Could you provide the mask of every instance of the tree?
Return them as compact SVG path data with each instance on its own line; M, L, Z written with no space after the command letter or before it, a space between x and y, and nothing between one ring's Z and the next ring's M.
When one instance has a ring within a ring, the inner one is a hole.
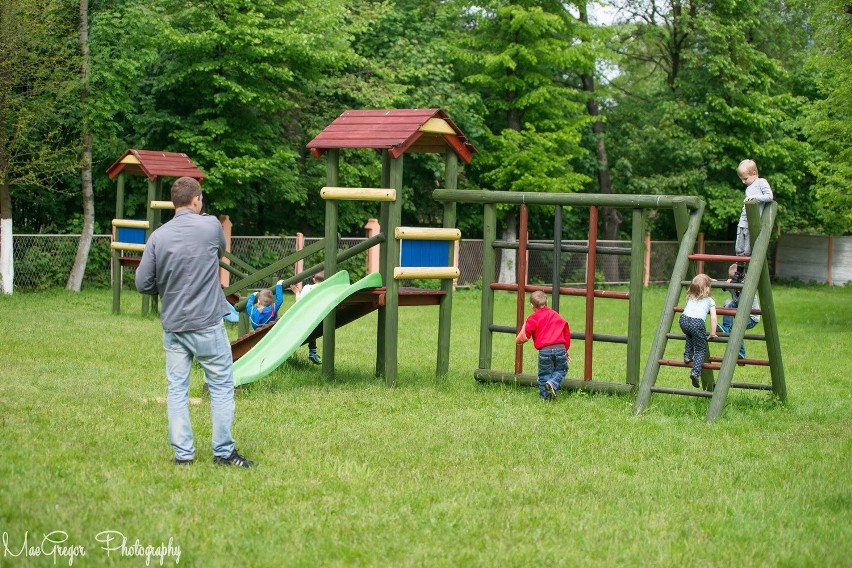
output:
M92 182L92 134L86 110L86 104L88 99L90 58L89 53L88 26L88 0L80 0L79 26L81 65L81 93L80 100L83 113L82 140L81 188L83 209L83 225L74 262L65 288L79 293L85 272L94 232L94 219L95 215L94 200L94 194Z
M76 166L76 143L72 118L74 109L76 54L67 40L74 35L73 20L65 5L43 0L0 0L0 281L0 290L6 294L12 294L14 277L12 199L13 191L23 192L38 188L51 189L57 178Z
M586 103L587 111L594 121L592 127L596 161L596 169L599 193L606 194L613 193L612 183L605 137L602 115L595 83L595 60L592 60L593 65L580 73L581 88L588 96ZM604 227L604 240L618 240L622 216L618 209L611 207L605 207L601 210ZM614 255L607 255L602 258L603 269L605 277L608 282L619 281L618 260ZM578 6L579 12L579 20L587 30L589 21L586 2L580 2ZM593 38L584 38L586 42Z
M727 235L741 213L742 189L734 174L735 167L743 158L754 158L783 205L779 219L782 227L799 226L813 218L807 163L808 148L796 123L805 98L791 89L791 62L784 60L790 36L802 33L784 2L766 0L746 3L730 0L715 2L670 0L665 2L628 0L619 3L626 20L614 48L624 57L621 74L613 81L622 94L613 101L609 114L613 135L614 173L631 193L657 193L700 195L707 201L704 230L717 235Z
M814 161L817 175L817 196L826 230L831 234L852 234L852 67L849 63L852 59L852 7L847 0L829 0L822 2L814 2L813 28L816 32L816 40L809 63L817 73L817 81L820 97L808 106L804 119L804 127L810 141L818 152Z
M487 130L483 151L472 171L472 183L483 188L511 191L531 191L570 192L581 188L588 178L574 170L572 162L586 153L580 144L581 132L590 120L584 111L584 100L575 89L565 87L562 80L565 74L590 67L588 52L574 41L576 21L563 2L513 1L494 0L487 2L464 3L462 12L467 18L457 40L459 70L466 83L477 89L485 105L485 122ZM515 282L515 251L503 251L499 278L501 282ZM513 209L506 210L504 240L513 241L517 238L517 212Z
M345 15L343 1L308 1L238 0L230 2L201 1L188 4L182 1L167 2L167 14L162 27L161 61L151 91L161 118L154 136L164 149L187 152L206 173L205 190L211 195L211 204L217 211L232 210L236 224L242 227L263 226L268 209L279 211L278 218L305 201L305 191L300 183L299 156L305 141L300 126L302 106L316 83L343 66L351 56L347 32L338 25Z

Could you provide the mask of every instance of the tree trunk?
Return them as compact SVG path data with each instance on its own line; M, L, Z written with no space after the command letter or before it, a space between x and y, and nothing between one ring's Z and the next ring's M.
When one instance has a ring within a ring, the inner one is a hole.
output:
M90 60L88 38L88 0L80 0L80 46L82 58L81 79L82 79L81 106L83 114L83 149L81 178L82 186L83 216L83 226L74 262L65 289L80 292L94 232L94 199L92 181L92 135L88 124L86 104L88 96Z
M512 249L503 249L501 252L501 261L498 282L505 284L514 284L517 280L517 251ZM503 233L503 239L507 242L517 242L518 213L514 211L510 211L507 215L506 220L506 227Z
M501 252L500 268L498 276L498 282L505 284L514 284L517 280L517 250L503 249ZM517 241L518 214L516 210L510 210L506 216L506 227L503 233L503 240L509 242L513 242ZM507 114L507 121L509 128L519 132L521 129L521 119L520 110L511 107ZM516 95L514 92L510 92L507 97L510 104L515 101Z
M600 120L600 108L596 100L594 79L592 75L583 74L581 77L583 89L588 95L587 102L587 112L594 118L593 129L597 162L597 171L600 193L605 194L613 194L602 120ZM604 240L617 240L622 216L616 208L604 207L601 212L604 222ZM621 281L618 268L618 258L612 254L601 257L606 282ZM585 4L580 3L579 20L588 25L588 17Z
M11 203L10 188L8 182L3 182L0 186L0 290L4 294L13 294L13 288L14 272L13 251L12 212Z
M13 252L12 209L9 172L9 163L7 151L5 131L6 127L5 98L5 89L0 94L0 293L7 294L13 294L14 269Z

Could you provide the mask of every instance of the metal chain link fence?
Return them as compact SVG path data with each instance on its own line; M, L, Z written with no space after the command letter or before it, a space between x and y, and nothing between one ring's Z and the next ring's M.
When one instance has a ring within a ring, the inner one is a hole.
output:
M13 236L13 249L15 273L14 284L16 289L35 290L65 286L76 252L79 235L22 234ZM231 243L231 252L256 269L263 268L296 251L296 237L254 236L234 236ZM93 239L83 286L107 288L110 284L110 235L96 235ZM459 241L459 286L474 286L482 280L483 242L479 238ZM675 261L678 247L677 241L651 241L649 282L668 282ZM629 278L629 256L599 255L596 262L596 282L612 284L627 282ZM531 284L548 284L552 278L553 260L551 251L528 251L528 279ZM564 286L581 285L585 282L586 254L562 252L560 278ZM367 253L363 252L342 264L339 268L349 270L353 282L367 274ZM733 254L734 241L706 241L703 252L710 254ZM714 279L727 279L727 265L722 263L706 263L703 270ZM270 285L278 279L292 276L294 270L290 267L268 277L265 284ZM598 241L599 246L630 248L630 241ZM341 238L339 248L343 250L361 242L365 238ZM304 260L306 267L322 261L322 251ZM124 287L133 287L132 269L125 269ZM499 271L501 251L496 251L495 270ZM321 239L315 238L304 238L306 247ZM585 245L587 241L563 241L564 244Z

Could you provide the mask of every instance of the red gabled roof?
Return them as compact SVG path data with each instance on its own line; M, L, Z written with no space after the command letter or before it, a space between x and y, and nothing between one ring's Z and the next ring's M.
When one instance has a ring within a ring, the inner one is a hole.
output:
M129 149L114 163L108 168L107 172L110 179L114 179L118 174L123 172L132 175L143 175L152 181L160 176L171 177L191 177L200 181L206 177L185 153Z
M313 155L319 157L328 149L355 148L388 149L394 159L406 152L443 152L448 147L452 148L460 158L469 164L476 149L472 144L468 143L465 135L442 109L388 109L386 110L349 110L344 112L307 144ZM437 119L444 122L450 128L445 132L439 132L432 129L420 130L432 119Z

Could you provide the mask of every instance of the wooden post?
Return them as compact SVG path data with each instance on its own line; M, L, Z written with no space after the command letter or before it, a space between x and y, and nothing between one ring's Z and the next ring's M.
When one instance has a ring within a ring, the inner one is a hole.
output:
M379 252L374 246L367 251L367 273L374 273L380 271ZM378 220L374 218L370 218L365 225L365 227L367 234L367 238L371 238L377 235L381 229Z
M644 235L648 235L645 231L645 212L640 209L633 209L630 267L630 291L627 341L626 382L634 386L638 385L641 360L642 296L644 283L642 277L644 270L644 259L646 255Z
M326 200L326 211L324 249L324 271L327 278L333 276L337 270L336 262L338 242L338 200ZM332 310L323 320L323 349L322 374L327 379L334 379L336 316L336 311ZM339 149L330 149L326 152L327 160L327 186L337 186L339 177Z
M148 228L146 231L146 242L155 228L155 210L150 207L151 202L156 200L157 183L156 180L148 180L148 189L146 205L147 214ZM146 294L142 296L142 302L141 311L142 315L147 315L152 304L154 304L153 296Z
M387 252L390 245L389 241L393 239L393 233L388 233L390 210L390 202L381 201L379 222L380 228L384 228L386 237L385 242L379 246L379 263L386 292L388 283L393 279L393 274L387 272ZM385 348L386 342L385 337L386 333L385 328L386 321L385 312L385 306L381 306L378 310L376 339L377 343L375 376L384 376L385 368ZM381 188L391 188L390 176L391 158L389 152L385 149L382 154Z
M295 248L296 252L303 250L304 246L304 234L300 232L296 232L296 237ZM294 269L295 271L294 275L299 274L304 271L304 261L305 260L301 259L296 262Z
M596 256L597 238L598 210L597 206L591 206L589 213L588 248L586 274L586 301L584 355L584 379L589 382L592 378L594 319L594 297L596 266Z
M120 264L120 251L115 250L111 250L111 274L113 293L113 305L112 312L115 314L120 314L120 303L122 280L122 268ZM115 219L124 219L124 202L125 180L125 173L121 172L118 176L117 185ZM115 235L115 229L113 229L113 235Z
M673 204L673 208L675 220L676 230L678 241L682 243L690 221L690 217L685 200L676 200ZM691 279L697 274L696 269L696 263L690 260L687 265L687 272L684 279ZM693 252L696 235L691 241L691 244L688 255Z
M492 334L491 327L494 315L494 290L490 287L495 280L495 269L496 256L494 246L496 238L496 204L485 204L483 214L483 261L481 299L480 346L479 355L479 369L490 369L492 362Z
M403 154L391 161L389 181L391 187L397 190L396 201L388 203L388 221L385 226L387 250L385 270L387 277L385 281L386 293L384 321L384 375L387 386L392 387L396 384L398 367L399 291L399 281L393 278L394 270L399 265L400 242L394 236L395 229L400 225L403 203Z
M551 299L551 306L554 311L559 312L561 276L561 255L562 227L563 221L562 217L563 209L561 205L555 206L554 225L553 252L552 288Z
M448 373L451 336L452 303L454 280L443 280L440 286L445 295L440 299L436 372L436 376L443 377ZM448 149L445 154L445 183L448 189L456 189L457 185L458 165L458 158L454 150ZM451 201L444 204L442 224L444 228L455 228L456 222L456 203ZM457 266L454 262L458 241L454 241L448 255L448 263L452 266Z
M651 250L651 239L650 232L646 232L644 238L645 245L644 256L644 267L643 286L648 287L650 279L650 272Z
M226 244L225 251L231 253L231 240L233 223L230 220L228 215L220 215L219 219L223 229ZM223 288L229 287L230 282L230 272L224 268L220 268L220 282ZM230 265L230 258L224 257L220 260L226 264Z
M523 203L520 208L520 225L518 235L517 289L516 294L516 332L520 332L524 324L525 317L527 273L527 265L528 223L528 207ZM520 375L523 371L523 344L518 344L515 348L515 373Z
M698 254L704 254L705 252L704 233L699 231L697 242L697 249ZM697 273L704 273L704 261L700 259L697 263L696 269Z

